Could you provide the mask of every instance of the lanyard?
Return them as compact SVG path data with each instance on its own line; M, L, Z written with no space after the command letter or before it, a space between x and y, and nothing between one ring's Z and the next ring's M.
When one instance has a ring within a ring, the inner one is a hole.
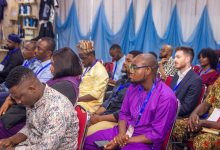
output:
M175 93L179 87L180 83L181 85L182 80L177 84L176 85L173 90Z
M38 59L35 58L29 61L27 60L23 66L27 68L34 62Z
M97 63L98 60L95 60L91 66L86 68L86 69L82 75L81 78L85 76L85 74L91 70L93 66Z
M125 85L121 84L120 85L117 90L114 94L113 97L116 97L117 93L123 89L128 87L130 84L130 82L126 83Z
M199 76L201 76L207 73L212 69L210 68L208 68L203 74L202 71L204 69L201 69L200 73L199 71Z
M18 51L20 49L12 49L14 50L10 50L4 59L1 64L4 65L5 65L6 61L8 61L9 57L9 55L10 55Z
M149 100L153 90L154 90L155 87L155 83L154 83L151 89L150 90L150 91L147 96L139 112L138 118L135 125L136 127L139 122L143 112L144 112L144 111Z
M114 70L112 78L113 81L114 77L114 76L116 72L117 68L117 61L114 63L116 64Z
M51 63L50 61L49 63L42 67L36 74L37 75L38 75L45 69L52 64Z

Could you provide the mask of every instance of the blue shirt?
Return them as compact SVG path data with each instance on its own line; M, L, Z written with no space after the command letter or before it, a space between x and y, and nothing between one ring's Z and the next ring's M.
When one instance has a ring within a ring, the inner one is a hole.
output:
M37 72L42 66L40 61L35 58L31 58L33 59L27 60L28 59L24 60L24 61L22 65L22 66L26 67L30 69L35 73L37 73Z
M41 67L40 68L37 72L37 76L40 81L44 83L45 83L49 80L53 78L53 75L52 75L50 70L51 64L49 66L45 67L47 64L51 63L51 60L46 60L48 61L41 62ZM45 68L41 71L39 73L39 70L41 70L44 66Z
M116 81L122 78L122 74L121 69L122 71L123 64L125 61L125 57L126 59L125 55L117 61L114 62L113 75L112 79L115 81Z

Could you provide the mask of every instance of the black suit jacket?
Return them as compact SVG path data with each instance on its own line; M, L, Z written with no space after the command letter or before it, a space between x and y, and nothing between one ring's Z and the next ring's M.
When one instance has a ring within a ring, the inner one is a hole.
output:
M11 54L9 54L9 57L7 61L4 66L4 68L1 72L0 70L0 83L3 83L5 80L7 76L12 69L17 66L22 65L23 61L23 57L20 50L17 51Z
M178 88L175 93L181 104L181 106L179 114L180 117L188 117L198 104L198 100L200 96L202 87L202 81L200 77L191 69L185 76L180 83ZM173 78L171 84L171 88L174 89L178 80L179 77L177 73Z

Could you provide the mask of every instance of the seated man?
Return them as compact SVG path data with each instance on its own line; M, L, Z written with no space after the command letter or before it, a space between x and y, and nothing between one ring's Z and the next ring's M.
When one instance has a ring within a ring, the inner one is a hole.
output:
M200 77L194 72L191 66L192 61L194 57L194 52L192 48L186 47L177 47L174 62L175 60L175 66L178 71L178 72L173 78L171 84L171 88L175 93L178 99L180 100L181 106L179 114L180 117L185 117L189 116L192 111L194 110L198 103L199 97L201 93L202 85L202 81Z
M22 50L25 59L29 59L29 61L27 60L24 61L23 66L24 66L32 70L36 75L38 79L42 82L46 82L53 77L50 71L51 62L50 58L55 47L55 43L53 39L46 37L39 40L36 45L33 41L31 42L26 42ZM25 122L25 115L26 117L25 111L25 107L20 105L13 104L13 103L10 97L8 96L0 109L0 131L1 129L0 139L9 137L13 135L19 131L21 129ZM35 55L36 53L36 58L39 59L34 62L31 61ZM27 52L28 54L30 56L27 56ZM25 63L28 62L27 64Z
M161 61L159 63L159 67L158 71L161 78L161 79L165 81L166 80L168 76L173 76L175 75L177 71L175 67L174 60L172 57L172 55L173 49L171 45L163 45L160 52L160 57Z
M6 80L5 79L9 73L13 68L22 64L23 60L23 59L20 48L21 39L15 34L10 34L8 37L7 42L7 46L9 50L8 54L6 55L4 59L1 63L0 70L0 83L2 83Z
M110 55L112 58L114 64L113 69L112 75L110 79L109 78L109 83L114 85L116 82L118 80L122 78L122 74L121 69L122 71L123 64L125 60L125 56L122 51L120 46L117 44L113 44L110 49L109 51Z
M94 112L99 108L103 101L104 94L107 86L108 80L108 75L106 70L104 66L96 59L95 55L94 46L92 41L80 41L77 47L78 48L79 56L82 61L84 68L81 78L82 80L80 84L79 91L79 96L78 103L88 111L90 112Z
M119 113L121 106L122 103L127 89L130 84L129 75L129 67L134 57L142 53L138 51L132 51L128 53L128 54L123 65L122 72L126 74L127 75L122 76L122 79L121 79L116 82L116 86L114 87L113 91L109 97L104 102L101 106L95 113L91 115L90 122L93 125L89 127L87 134L87 136L99 130L110 128L111 128L116 125L118 121Z
M88 150L99 149L94 142L97 141L106 140L111 141L104 147L107 149L115 149L120 146L123 149L156 149L156 150L160 149L166 135L171 128L174 121L177 109L177 100L175 95L172 90L161 81L156 79L157 72L158 66L157 61L153 55L149 54L142 54L135 57L130 68L130 73L131 82L135 84L130 85L125 96L120 112L119 117L119 124L113 128L108 129L99 131L91 135L86 138L85 143L84 149Z
M18 104L25 105L27 113L27 118L26 125L18 133L13 136L9 138L0 140L0 149L4 148L15 147L15 149L75 149L77 148L78 128L78 119L75 111L73 106L69 100L64 96L62 94L42 83L39 80L33 72L27 68L20 66L13 69L9 74L6 80L6 85L9 89L11 98Z
M185 119L180 122L178 122L178 128L174 129L173 133L174 137L176 137L178 141L182 141L184 136L188 131L192 137L193 145L195 150L205 150L220 149L220 144L218 144L220 140L220 136L215 134L200 132L202 127L211 128L220 130L220 122L217 122L205 120L202 120L199 118L208 112L208 116L210 116L215 108L216 108L220 109L220 94L219 90L220 84L220 76L215 82L207 96L204 102L202 103L198 106L196 108L191 114L189 118Z
M30 69L35 73L41 68L41 64L40 60L38 60L35 56L35 51L37 47L37 43L34 41L25 41L23 46L22 47L22 55L24 59L24 61L22 65L22 66L26 67Z

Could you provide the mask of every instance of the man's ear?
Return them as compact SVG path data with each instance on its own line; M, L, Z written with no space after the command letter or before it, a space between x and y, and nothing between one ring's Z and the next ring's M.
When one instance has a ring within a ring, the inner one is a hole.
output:
M191 59L190 56L187 56L186 59L187 62L191 63Z
M152 70L150 67L147 67L145 70L145 71L147 75L151 74Z

